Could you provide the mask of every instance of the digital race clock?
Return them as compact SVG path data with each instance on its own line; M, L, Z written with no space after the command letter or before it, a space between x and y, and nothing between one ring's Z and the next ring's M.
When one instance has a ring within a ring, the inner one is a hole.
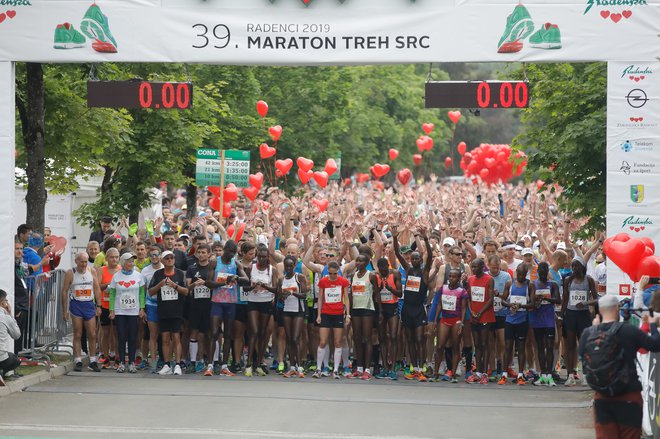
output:
M87 101L89 107L131 108L170 109L187 109L192 107L192 83L186 82L151 82L136 80L129 81L87 81Z
M426 83L426 108L527 108L529 104L529 83L522 81L436 81Z

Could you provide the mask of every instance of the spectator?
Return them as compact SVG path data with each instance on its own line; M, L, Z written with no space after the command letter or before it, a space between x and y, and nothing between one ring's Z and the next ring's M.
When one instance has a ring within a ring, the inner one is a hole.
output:
M104 240L106 236L113 233L112 226L112 218L109 216L103 216L100 222L100 230L95 231L90 234L89 241L95 241L99 243L99 244L103 244Z
M22 263L23 255L23 243L19 241L15 241L15 280L14 295L15 317L21 332L21 336L15 340L14 347L14 352L18 353L22 350L23 344L23 340L26 335L28 322L29 300L28 290L25 280L25 274Z
M43 247L43 240L41 235L37 233L32 233L28 240L28 247L24 248L23 262L27 264L29 273L31 275L37 275L43 272L43 265L49 264L50 260L49 256L45 255L42 259L38 252Z
M33 229L32 226L25 224L21 224L17 229L17 239L25 245L26 245L31 234Z
M641 437L641 430L643 410L641 390L642 386L638 377L635 363L637 350L641 348L654 352L660 352L660 335L657 326L660 316L657 315L649 320L651 335L648 335L635 326L619 322L619 301L615 295L604 295L598 302L602 323L599 315L594 319L592 328L584 332L580 340L579 355L583 359L585 372L589 369L594 371L594 377L598 373L597 366L589 361L591 342L595 335L610 334L616 338L616 343L610 343L610 346L618 346L623 352L623 361L615 361L613 357L618 357L618 352L606 359L613 368L617 366L621 369L607 372L609 376L615 376L614 381L608 383L608 389L617 389L609 394L593 385L595 381L590 372L586 372L588 381L595 391L594 400L594 414L596 439L637 439Z
M14 371L21 363L16 354L5 350L9 343L9 338L15 340L19 338L21 333L16 320L12 317L11 306L7 298L7 294L4 290L0 290L0 386L5 386L4 378L8 372Z

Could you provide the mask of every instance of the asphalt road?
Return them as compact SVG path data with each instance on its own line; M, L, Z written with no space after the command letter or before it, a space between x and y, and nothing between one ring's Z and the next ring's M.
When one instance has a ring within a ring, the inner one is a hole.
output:
M72 373L0 399L0 437L85 438L114 436L123 438L222 437L353 439L370 438L501 438L512 439L537 437L594 438L591 416L591 393L582 388L544 388L508 386L435 383L339 380L287 379L272 374L264 378L226 377L205 377L198 375L160 377L141 372L136 375L116 374L113 370L100 373Z

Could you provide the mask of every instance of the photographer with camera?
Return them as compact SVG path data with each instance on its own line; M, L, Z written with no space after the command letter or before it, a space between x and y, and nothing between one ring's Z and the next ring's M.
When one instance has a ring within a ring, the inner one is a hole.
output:
M589 386L595 390L594 399L594 419L597 439L637 439L641 436L643 411L642 388L635 365L637 351L641 348L654 352L660 352L660 334L657 328L660 316L645 317L650 325L651 336L633 325L619 322L620 306L618 298L613 295L606 295L598 300L599 313L593 321L593 326L584 331L580 339L579 354L583 362L583 369Z

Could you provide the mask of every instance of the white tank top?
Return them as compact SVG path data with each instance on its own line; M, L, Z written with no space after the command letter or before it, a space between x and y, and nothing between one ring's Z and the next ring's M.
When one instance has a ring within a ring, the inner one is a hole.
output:
M90 269L87 267L85 272L81 274L75 269L73 269L73 280L69 290L69 298L76 301L87 302L94 300L93 283L93 277Z
M272 286L272 270L270 264L266 270L261 271L257 269L257 265L253 263L250 275L250 279L252 283L260 282L267 285ZM248 292L248 302L268 302L273 300L274 294L264 289L257 287Z
M282 292L285 293L289 292L292 295L287 296L284 302L284 312L300 312L304 311L302 300L294 296L293 293L300 294L300 287L297 280L295 273L292 278L288 279L289 278L284 277L282 283Z

